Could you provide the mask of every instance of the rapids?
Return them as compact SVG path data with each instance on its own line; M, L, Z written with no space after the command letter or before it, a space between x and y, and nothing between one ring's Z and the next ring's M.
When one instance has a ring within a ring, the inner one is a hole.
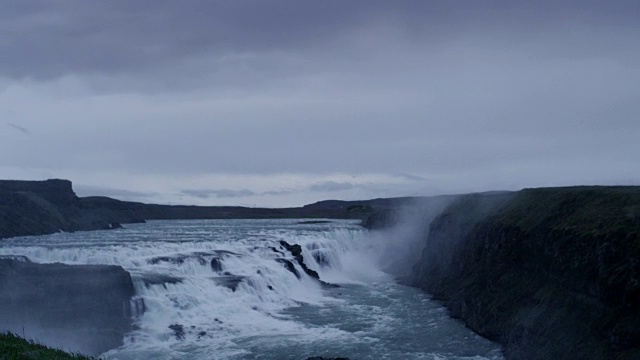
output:
M311 356L342 356L354 359L502 359L499 346L474 334L457 321L449 318L445 309L418 290L401 285L396 281L394 265L403 262L394 247L407 245L394 238L371 234L352 221L334 220L324 223L301 224L301 220L224 220L152 221L145 224L131 224L119 230L69 233L8 239L0 242L0 255L23 255L35 262L78 264L119 264L132 274L136 295L132 302L136 309L135 330L126 336L124 346L102 354L109 359L302 359ZM309 275L279 241L301 245L304 264L319 274L321 280L340 287L325 286Z

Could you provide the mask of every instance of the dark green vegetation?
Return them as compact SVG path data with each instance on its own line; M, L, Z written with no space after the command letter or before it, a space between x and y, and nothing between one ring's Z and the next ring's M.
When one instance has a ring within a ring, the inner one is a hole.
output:
M90 197L80 198L73 192L71 182L66 180L26 181L0 180L0 238L46 234L62 231L68 232L72 231L93 230L118 228L120 224L140 222L148 220L198 219L307 218L364 219L375 209L389 208L406 202L409 198L379 199L360 201L323 201L297 208L253 208L234 206L178 206L150 204L122 201L105 197Z
M89 360L95 359L78 354L71 354L58 349L50 348L22 338L12 333L0 333L0 360Z
M453 316L462 319L468 327L480 334L504 345L504 352L508 359L640 359L640 187L572 187L566 188L526 189L516 193L464 195L453 202L429 225L421 258L414 268L412 283L428 292L447 306Z
M48 264L31 263L26 257L0 258L0 331L10 331L36 339L47 345L89 354L98 354L121 345L125 334L131 330L131 300L134 294L133 282L129 273L119 266L103 265L67 265L58 263Z

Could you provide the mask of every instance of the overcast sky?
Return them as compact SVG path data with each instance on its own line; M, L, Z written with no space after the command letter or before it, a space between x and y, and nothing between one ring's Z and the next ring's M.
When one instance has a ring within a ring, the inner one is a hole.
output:
M65 178L72 180L79 195L104 195L143 202L263 206L301 205L324 199L358 199L581 184L640 184L640 1L526 1L292 1L27 0L4 0L0 5L0 178L32 179Z

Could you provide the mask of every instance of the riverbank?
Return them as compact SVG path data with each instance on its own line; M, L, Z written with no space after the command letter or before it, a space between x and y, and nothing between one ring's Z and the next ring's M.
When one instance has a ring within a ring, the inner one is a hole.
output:
M89 357L79 354L68 353L62 350L48 347L25 339L15 334L9 332L5 333L0 332L0 360L95 360L95 358Z

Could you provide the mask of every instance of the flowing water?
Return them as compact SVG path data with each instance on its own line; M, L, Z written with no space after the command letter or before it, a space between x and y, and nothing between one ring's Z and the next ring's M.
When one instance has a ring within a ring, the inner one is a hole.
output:
M319 224L303 224L298 220L242 220L152 221L145 224L131 224L120 230L70 233L10 239L0 242L0 254L25 255L35 262L60 262L70 264L119 264L132 274L136 293L133 303L137 311L134 331L127 335L123 346L102 355L109 359L304 359L310 356L341 356L353 359L502 359L498 346L476 335L448 316L446 310L419 290L401 285L395 281L391 264L404 261L394 258L394 237L372 235L352 221L332 221ZM291 254L281 245L280 240L301 245L305 265L319 273L320 279L340 287L326 286L309 276Z

